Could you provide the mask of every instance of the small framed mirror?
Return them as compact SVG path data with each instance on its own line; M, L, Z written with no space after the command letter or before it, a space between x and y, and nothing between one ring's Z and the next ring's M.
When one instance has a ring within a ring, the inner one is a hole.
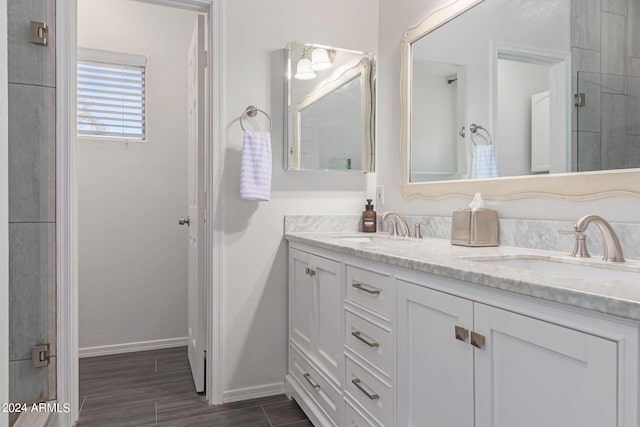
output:
M375 63L374 54L308 43L290 42L287 47L285 85L286 119L285 170L313 170L371 172L375 171Z

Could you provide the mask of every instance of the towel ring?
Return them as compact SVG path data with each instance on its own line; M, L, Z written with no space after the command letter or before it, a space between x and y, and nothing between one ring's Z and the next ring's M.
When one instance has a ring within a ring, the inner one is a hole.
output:
M243 124L243 118L245 115L251 118L256 117L256 116L258 112L263 113L267 118L269 122L269 127L268 131L271 131L272 126L272 122L270 116L264 111L252 105L249 105L240 117L240 125L243 131L246 130Z
M492 145L493 143L491 136L488 130L482 126L474 123L473 122L470 126L471 136L471 142L476 146L478 145L475 139L474 138L476 135L481 137L481 138L485 140L486 144L483 145ZM486 137L480 133L478 133L479 130L483 131L486 135Z

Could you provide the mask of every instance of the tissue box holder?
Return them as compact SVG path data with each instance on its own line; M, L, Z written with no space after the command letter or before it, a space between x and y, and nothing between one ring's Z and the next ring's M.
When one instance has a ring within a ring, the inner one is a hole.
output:
M455 210L452 216L451 239L451 244L464 246L477 247L499 246L498 227L498 221L497 212L491 209L479 208L474 209L466 208L465 209Z

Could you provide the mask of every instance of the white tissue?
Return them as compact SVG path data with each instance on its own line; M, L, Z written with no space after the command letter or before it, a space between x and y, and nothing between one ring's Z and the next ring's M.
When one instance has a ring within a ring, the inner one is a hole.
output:
M484 202L480 193L475 193L475 194L472 200L468 206L470 208L474 211L480 208L484 208Z

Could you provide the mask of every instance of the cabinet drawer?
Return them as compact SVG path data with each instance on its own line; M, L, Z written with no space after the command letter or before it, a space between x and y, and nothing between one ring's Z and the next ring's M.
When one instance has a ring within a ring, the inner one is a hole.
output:
M393 369L393 360L394 352L392 340L390 332L376 325L368 320L349 311L346 311L345 326L345 343L349 348L390 377Z
M346 359L346 369L345 392L365 409L376 420L384 426L391 426L393 423L393 395L391 386L348 357Z
M319 374L317 370L300 355L294 348L290 346L290 365L289 369L291 373L308 393L318 404L336 426L341 418L343 403L343 398L338 390L334 388Z
M356 409L353 407L349 401L347 401L345 406L346 416L346 422L345 427L379 427L379 424L373 422L369 420Z
M394 302L394 291L392 286L390 277L382 274L352 266L347 266L346 273L346 297L351 301L361 305L379 314L389 321L392 317Z

